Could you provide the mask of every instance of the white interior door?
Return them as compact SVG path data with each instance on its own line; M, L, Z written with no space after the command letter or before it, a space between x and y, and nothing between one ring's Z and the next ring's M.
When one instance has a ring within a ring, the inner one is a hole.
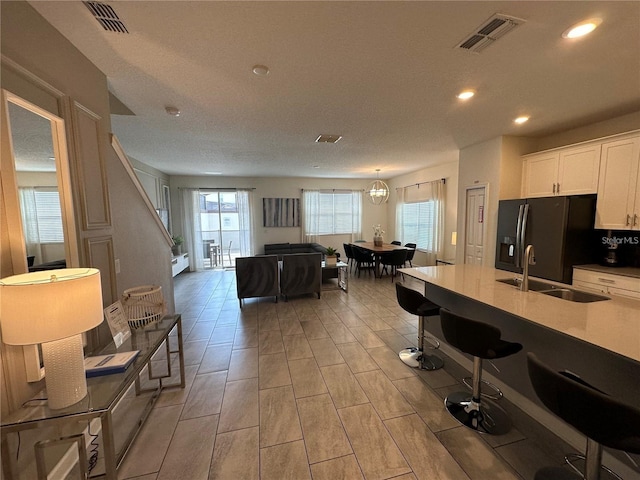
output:
M483 185L482 187L472 188L466 190L466 208L465 249L465 264L476 264L481 265L483 261L485 246L484 247L485 203L486 189Z

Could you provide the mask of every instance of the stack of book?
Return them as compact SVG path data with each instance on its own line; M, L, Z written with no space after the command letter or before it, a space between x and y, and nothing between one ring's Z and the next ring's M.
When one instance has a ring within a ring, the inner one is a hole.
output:
M139 352L138 350L133 351L96 356L93 356L85 358L85 370L87 378L98 376L124 372L135 359Z

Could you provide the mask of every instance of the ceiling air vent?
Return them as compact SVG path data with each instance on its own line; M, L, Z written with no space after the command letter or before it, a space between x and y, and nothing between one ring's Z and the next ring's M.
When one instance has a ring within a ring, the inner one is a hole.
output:
M316 138L315 142L318 143L330 143L334 144L338 142L342 137L341 135L329 134L321 134Z
M525 22L525 20L500 14L495 14L457 45L456 48L477 53L484 49L503 36L517 26Z
M126 27L113 8L109 5L104 3L93 1L83 1L83 2L102 26L107 31L119 33L129 33Z

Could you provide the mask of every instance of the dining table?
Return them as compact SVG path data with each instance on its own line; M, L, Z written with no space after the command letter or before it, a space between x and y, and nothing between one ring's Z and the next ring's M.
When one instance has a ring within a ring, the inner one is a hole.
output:
M381 276L380 267L380 261L383 254L391 252L395 250L408 250L408 248L403 246L399 245L384 243L381 245L377 245L373 242L357 242L350 245L362 248L372 253L374 257L374 263L375 267L374 272L374 276L378 278Z

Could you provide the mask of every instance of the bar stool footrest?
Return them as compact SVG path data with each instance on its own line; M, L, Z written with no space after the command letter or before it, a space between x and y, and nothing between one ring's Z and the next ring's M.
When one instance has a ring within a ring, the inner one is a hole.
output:
M481 380L481 383L489 387L497 393L495 394L489 394L481 391L481 395L483 398L487 398L491 400L497 401L503 398L503 392L495 385L485 380ZM473 381L472 377L463 377L462 382L468 389L472 391L473 389L472 381Z
M572 453L565 455L564 459L566 464L574 471L583 478L584 478L582 471L574 464L579 461L585 462L586 458L583 454ZM610 475L618 480L622 480L624 479L607 467L601 464L601 470L605 471Z

